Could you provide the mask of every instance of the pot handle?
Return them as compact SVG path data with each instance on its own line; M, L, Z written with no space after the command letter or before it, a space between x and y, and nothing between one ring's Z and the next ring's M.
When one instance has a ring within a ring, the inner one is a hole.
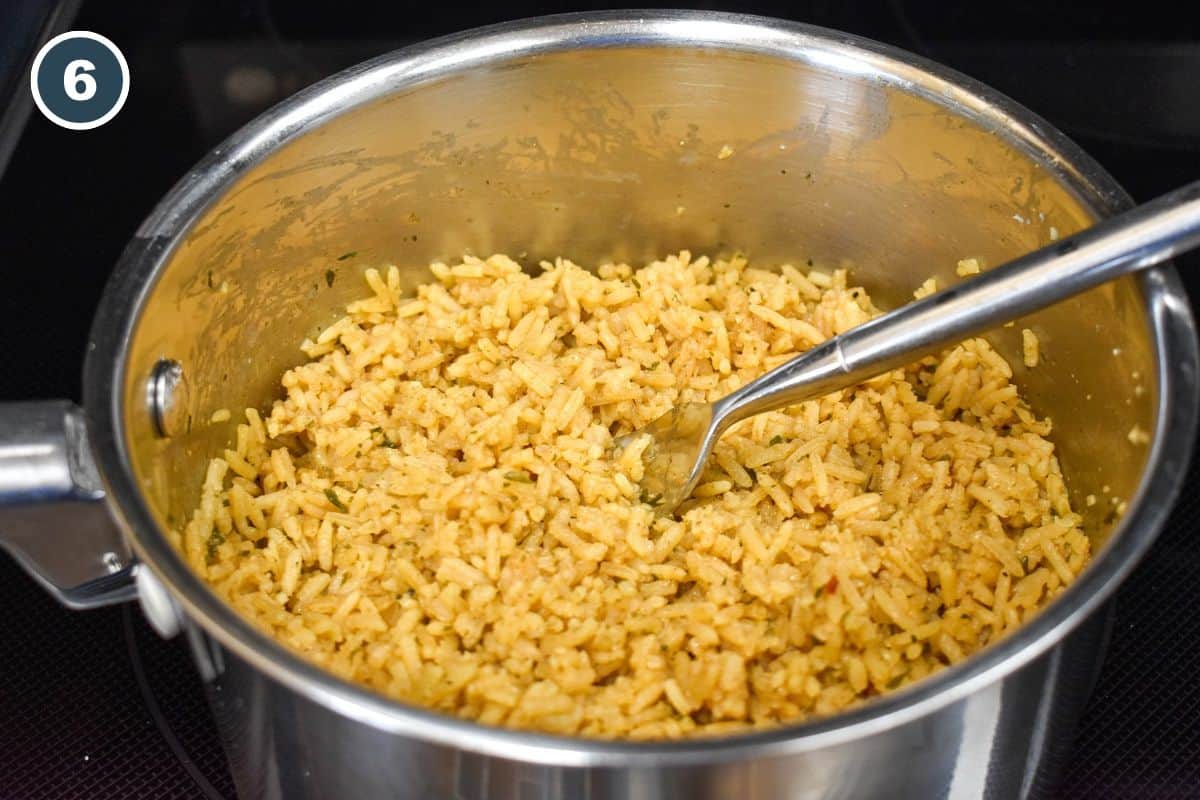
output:
M67 400L0 404L0 547L11 554L19 564L62 604L73 609L89 609L132 600L137 596L134 557L106 508L105 493L91 455L81 409Z

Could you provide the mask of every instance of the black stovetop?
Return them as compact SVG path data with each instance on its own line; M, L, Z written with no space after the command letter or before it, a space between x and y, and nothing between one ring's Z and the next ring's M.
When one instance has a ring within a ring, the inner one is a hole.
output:
M129 60L134 83L127 106L113 122L88 133L65 132L33 114L0 181L0 380L0 401L79 395L79 374L87 327L109 270L132 231L171 184L212 145L269 103L324 74L407 42L487 22L603 5L512 2L483 9L442 4L368 4L331 15L328 4L225 0L134 4L87 1L70 28L100 31L119 43ZM859 33L923 53L995 86L1042 114L1077 140L1141 200L1200 176L1200 106L1195 102L1200 65L1200 32L1186 10L1126 3L1054 4L1016 0L985 10L978 5L814 1L806 3L697 4L795 19ZM99 799L232 798L232 787L198 681L181 640L165 642L151 633L133 606L76 614L57 607L12 561L0 555L0 800L80 798ZM1104 669L1064 770L1059 797L1200 797L1200 608L1200 550L1193 538L1200 515L1200 494L1187 490L1159 541L1116 597L1114 630ZM273 74L276 94L242 106L228 98L230 75L249 66ZM1177 261L1193 297L1200 296L1200 257ZM11 80L0 57L0 89ZM9 9L0 3L0 34Z

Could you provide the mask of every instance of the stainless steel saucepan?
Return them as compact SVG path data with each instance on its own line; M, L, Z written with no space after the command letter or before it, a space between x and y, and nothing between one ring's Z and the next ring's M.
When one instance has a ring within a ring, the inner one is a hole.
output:
M1042 120L970 79L898 51L847 35L774 20L699 12L624 12L515 23L455 36L382 57L329 79L268 112L217 148L166 196L130 242L103 298L88 346L83 409L59 401L0 407L0 541L48 590L74 609L137 599L160 634L185 634L207 688L239 792L245 798L687 798L1032 797L1049 781L1102 655L1106 600L1157 535L1181 482L1196 428L1198 355L1194 323L1174 271L1169 266L1109 284L990 334L1034 408L1050 417L1067 484L1097 548L1093 564L1029 625L960 664L904 690L832 717L747 735L669 743L599 742L494 729L399 704L326 674L268 639L221 602L184 564L171 539L196 502L206 460L226 446L235 422L210 423L215 409L268 405L283 371L302 359L296 345L363 291L354 264L395 262L414 285L431 259L504 251L527 260L566 254L581 263L647 259L684 248L707 254L744 250L760 263L848 264L880 305L896 307L930 276L952 285L959 258L1002 263L1130 205L1129 198L1105 171ZM1020 330L1035 330L1044 356L1036 370L1022 367Z

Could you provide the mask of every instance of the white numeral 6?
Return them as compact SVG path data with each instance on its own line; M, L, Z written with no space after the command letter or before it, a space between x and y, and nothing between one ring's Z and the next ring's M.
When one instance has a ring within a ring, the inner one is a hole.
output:
M95 70L95 63L85 59L78 59L69 62L65 70L63 80L64 91L71 100L78 101L85 101L94 97L97 91L97 85L95 79L88 73Z

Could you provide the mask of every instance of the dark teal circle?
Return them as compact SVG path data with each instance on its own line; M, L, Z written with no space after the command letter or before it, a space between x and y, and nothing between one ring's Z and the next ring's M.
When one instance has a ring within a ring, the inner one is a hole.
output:
M95 122L110 112L120 100L124 87L125 79L118 58L101 42L80 36L61 40L46 51L39 66L36 80L41 100L46 109L65 121L81 124ZM69 64L78 59L89 61L95 68L85 72L96 81L96 94L86 100L75 100L67 95L64 85L64 75Z

